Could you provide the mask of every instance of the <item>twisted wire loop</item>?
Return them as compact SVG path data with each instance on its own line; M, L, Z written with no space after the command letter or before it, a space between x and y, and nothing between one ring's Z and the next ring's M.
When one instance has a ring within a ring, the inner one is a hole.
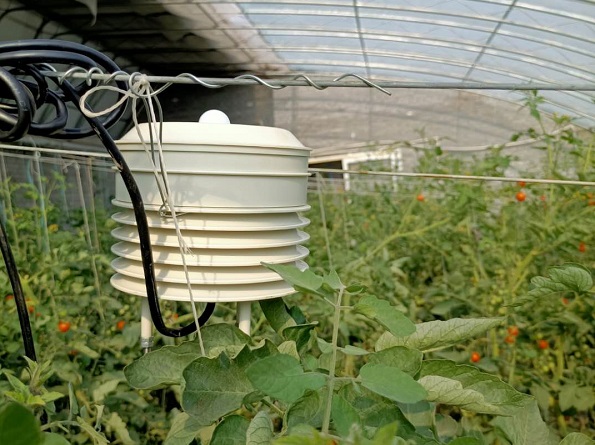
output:
M319 90L324 90L332 86L345 86L352 87L360 86L353 82L343 82L343 80L350 77L360 80L364 86L376 89L390 96L392 94L378 83L354 73L347 73L331 80L315 80L304 74L299 74L287 79L264 79L256 75L250 74L239 75L230 79L222 79L216 78L202 79L190 73L182 73L176 76L146 76L151 83L164 83L164 85L154 92L159 93L173 84L196 84L211 89L216 89L234 85L259 85L276 90L283 89L289 86L309 86ZM90 80L88 79L101 80L105 85L115 80L122 80L127 81L138 73L127 73L123 71L118 71L109 75L96 72L89 73L88 71L77 68L61 73L43 72L49 77L53 77Z
M83 138L94 134L101 140L122 178L132 202L139 235L147 296L154 325L161 334L173 337L182 337L195 332L198 325L205 324L214 310L214 303L207 303L203 313L194 322L180 328L169 328L164 324L159 304L148 224L140 190L125 160L108 131L125 113L127 98L141 99L145 105L151 107L155 96L169 86L168 84L153 92L146 75L140 73L126 74L109 58L98 51L80 44L65 41L36 39L0 43L0 141L16 141L28 135L40 135L54 138L69 139ZM25 300L3 225L0 221L0 247L6 263L19 313L27 356L34 359L35 355ZM87 98L98 91L111 91L116 93L115 103L105 110L95 112L86 104ZM72 105L76 111L82 114L88 124L87 128L67 127L70 110L68 104ZM52 113L36 113L40 108L47 105L54 109L54 118L47 118ZM53 65L69 67L64 71L60 71ZM84 81L77 84L73 83L76 78ZM112 82L116 85L105 85Z
M312 80L309 76L302 74L298 74L292 78L293 81L302 79L305 80L308 85L313 87L318 90L324 90L328 88L328 86L323 86L319 85L316 81Z
M334 79L333 78L333 82L339 82L348 77L352 77L356 78L361 81L368 86L372 88L374 88L390 96L392 94L391 93L377 84L357 74L352 73L348 73L340 76Z

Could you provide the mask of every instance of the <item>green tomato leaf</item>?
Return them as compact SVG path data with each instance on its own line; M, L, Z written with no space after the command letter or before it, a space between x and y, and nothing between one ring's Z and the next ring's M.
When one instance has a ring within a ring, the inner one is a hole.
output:
M339 276L338 275L335 270L331 270L331 272L326 276L324 278L323 284L327 286L332 290L336 290L337 291L345 287L341 281Z
M41 444L44 445L71 445L71 444L67 439L60 435L56 433L52 433L44 432L42 435L42 440Z
M221 323L217 324L211 324L201 328L201 334L205 351L208 357L214 358L219 356L222 352L226 352L227 356L233 357L247 344L251 342L250 337L243 332L235 325L227 323Z
M244 370L251 364L259 360L272 355L279 353L277 348L270 340L266 339L256 347L254 349L247 345L238 353L234 360L240 368Z
M299 425L293 429L290 435L281 437L275 440L275 445L328 445L329 441L328 437L323 436L319 431L307 425Z
M236 362L230 361L227 355L223 354L214 360L204 357L198 358L187 366L183 371L184 389L182 396L182 406L185 411L205 425L209 425L225 415L241 407L242 402L245 396L254 390L243 369Z
M42 444L42 437L40 427L36 419L31 411L23 405L16 403L9 403L0 410L0 444L21 445L38 445Z
M362 385L368 389L382 396L394 401L405 403L415 403L424 399L427 395L426 390L410 376L397 368L381 364L368 363L360 369L360 376Z
M286 403L292 403L299 399L306 390L316 390L322 387L326 382L326 378L323 374L310 372L306 373L298 360L291 356L283 354L277 354L258 361L249 366L246 370L246 375L255 387L270 396Z
M107 439L103 434L99 432L90 424L86 420L79 416L78 416L76 420L79 425L84 433L91 439L94 445L107 445L110 443Z
M294 427L301 424L307 424L315 428L319 428L322 426L324 409L324 402L326 399L327 391L325 387L318 391L308 391L299 399L289 407L285 414L285 419L284 423L290 431Z
M291 341L295 342L298 352L303 353L305 348L307 347L311 338L312 332L319 323L311 323L307 324L292 326L288 327L283 330L282 335L285 340Z
M331 413L333 424L339 435L346 437L349 435L352 425L357 425L362 426L362 421L357 410L344 398L337 394L333 394Z
M290 314L282 298L277 298L273 299L268 299L259 301L259 304L267 320L271 326L277 333L281 334L284 329L290 326L295 326L297 323Z
M283 342L279 345L278 349L279 353L289 355L293 357L298 360L300 359L295 341L291 340Z
M106 420L108 420L105 423L107 432L113 431L115 434L119 442L124 445L134 445L137 443L133 440L132 440L129 434L127 426L118 413L112 412Z
M519 392L496 377L480 371L475 367L467 365L458 365L454 362L446 360L429 360L423 362L418 382L428 391L427 401L458 406L467 410L480 413L510 416L514 409L525 406L533 399L529 396Z
M122 380L120 377L116 379L109 380L102 384L93 390L92 395L93 402L99 404L103 403L106 396L110 393L116 390L117 387Z
M146 354L125 368L124 373L129 384L138 389L155 389L170 385L180 384L182 380L182 371L189 363L201 356L199 344L195 341L183 343L177 346L167 346ZM241 331L235 326L223 323L210 325L201 328L203 343L208 354L217 356L223 351L237 353L250 341L250 337Z
M65 395L61 393L54 391L49 391L44 393L40 396L41 398L45 404L50 403L63 397L65 397Z
M276 264L262 263L262 265L277 273L287 282L293 286L296 291L318 295L324 297L329 295L329 292L321 289L324 282L324 278L317 275L309 269L301 270L295 266Z
M519 304L534 300L555 293L572 291L581 294L589 291L593 286L593 280L590 271L579 264L568 263L560 266L552 267L548 269L548 277L537 276L531 279L531 289L528 294L520 299Z
M100 356L100 354L86 345L85 343L81 342L74 342L72 345L72 349L77 351L87 356L92 359L98 359Z
M537 403L533 400L522 408L509 412L507 417L499 417L492 421L492 424L500 429L511 443L515 445L533 445L537 444L544 445L556 445L558 441L548 428L546 424L541 417Z
M595 440L590 439L586 435L577 432L573 432L564 437L564 438L559 445L595 445Z
M378 322L388 329L393 336L397 337L401 337L409 335L415 332L415 326L412 321L408 319L405 315L385 300L381 300L372 295L366 295L360 299L352 310Z
M397 368L409 375L414 376L417 374L421 367L422 361L422 354L420 351L401 346L395 346L373 353L368 356L368 363L381 364Z
M482 441L481 443L477 438L471 437L461 437L453 440L448 443L448 445L482 445Z
M205 427L203 423L183 412L179 412L173 419L172 424L163 445L189 445L196 437L201 429Z
M268 414L264 411L259 411L249 424L246 434L246 445L270 445L274 435L272 422Z
M455 318L447 321L434 321L416 324L414 333L404 337L397 337L389 333L384 333L378 340L375 347L377 351L396 346L405 346L412 349L416 349L426 352L449 347L476 337L484 333L488 330L502 324L503 318L487 318L465 319Z
M161 348L150 352L144 355L129 365L125 367L124 372L126 379L131 386L137 389L155 389L182 383L182 372L187 365L201 356L198 343L194 342L186 342L176 346L165 346Z
M372 445L379 445L390 444L394 441L398 428L397 421L392 423L388 424L381 427L377 430L372 440Z
M586 411L595 405L595 395L592 387L580 387L574 384L567 384L561 387L559 395L559 402L560 410L564 412L570 408L574 408L579 411Z
M370 354L370 352L362 348L356 347L351 345L347 345L344 347L340 347L337 349L341 352L346 355L357 356L362 356Z
M230 415L225 418L218 424L213 433L210 443L210 445L228 445L247 444L247 433L250 423L248 419L238 415Z

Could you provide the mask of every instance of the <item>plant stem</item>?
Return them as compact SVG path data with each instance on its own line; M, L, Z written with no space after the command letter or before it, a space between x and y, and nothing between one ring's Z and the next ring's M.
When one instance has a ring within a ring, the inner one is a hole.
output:
M284 416L284 412L278 407L272 403L271 403L265 399L262 399L262 403L273 410L282 417Z
M338 339L342 299L345 287L341 285L336 301L333 322L333 330L331 344L332 348L332 352L329 369L327 401L324 416L322 430L322 434L328 434L330 425L332 402L335 379L335 371L337 359L338 347Z

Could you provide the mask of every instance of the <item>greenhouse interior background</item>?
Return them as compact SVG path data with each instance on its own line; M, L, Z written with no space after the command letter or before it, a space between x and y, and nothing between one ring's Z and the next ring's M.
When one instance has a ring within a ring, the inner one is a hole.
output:
M324 277L326 287L311 289L288 272L273 270L301 293L285 299L289 317L281 323L266 306L218 299L210 325L239 323L242 332L224 333L205 326L206 343L234 358L252 335L252 348L274 335L278 350L294 358L301 373L328 376L328 390L305 384L297 396L271 392L246 370L248 388L228 388L243 396L220 412L185 394L184 386L199 385L198 395L213 390L181 374L190 361L173 359L179 371L163 370L141 353L181 343L158 332L149 345L141 320L156 319L137 295L110 284L121 245L138 241L122 237L122 217L134 218L132 202L123 211L118 166L95 133L83 138L28 133L15 141L1 138L19 117L0 71L0 218L15 256L39 359L52 363L45 379L23 371L22 316L12 303L14 286L7 262L0 270L0 312L0 420L7 415L6 400L15 400L31 409L39 436L17 444L129 444L320 443L393 443L483 445L595 445L595 295L592 278L595 262L595 1L579 0L0 0L0 67L27 85L26 63L9 59L16 41L66 41L91 47L116 62L129 90L122 117L108 129L114 141L136 136L136 123L196 122L208 109L224 111L232 124L288 130L309 152L304 170L276 176L304 177L306 201L280 212L296 212L291 235L303 242L291 264ZM386 306L357 307L357 294L342 296L355 283L372 297L382 299L417 324L476 318L485 320L458 337L433 347L401 338L380 314ZM479 389L453 375L440 374L466 393L456 403L423 381L426 359L474 367L510 386ZM410 404L386 381L368 382L364 369L376 363L393 366L427 394ZM92 71L53 61L38 66L56 92L67 82L91 86ZM176 326L197 322L208 298L195 306L164 298L160 307L166 324ZM419 367L406 368L404 355L375 359L370 355L405 346L419 352ZM104 88L86 99L93 110L108 110L120 97ZM67 128L90 128L84 113L67 100ZM175 376L152 385L142 381L141 367ZM149 79L154 95L148 101L135 93L134 80ZM57 108L44 104L34 111L34 122L51 121ZM156 231L152 238L172 251L185 245L174 213L176 244L162 244ZM238 227L247 209L220 216L231 227ZM173 287L191 287L186 261ZM215 211L207 206L191 216L181 207L180 222ZM283 334L283 323L305 327L304 334ZM143 285L147 272L144 262L134 279ZM375 392L376 384L389 386L367 399L357 391ZM345 285L331 291L335 269ZM140 106L155 102L156 120ZM392 421L397 429L386 437L381 430ZM352 378L357 390L335 386ZM258 237L248 227L242 243ZM259 425L267 431L262 438L253 431ZM143 420L134 416L137 409L147 410ZM17 377L31 385L27 389L14 382ZM108 85L107 75L92 85ZM526 414L506 418L516 408ZM193 135L182 132L175 136L192 140ZM240 305L247 320L243 328Z

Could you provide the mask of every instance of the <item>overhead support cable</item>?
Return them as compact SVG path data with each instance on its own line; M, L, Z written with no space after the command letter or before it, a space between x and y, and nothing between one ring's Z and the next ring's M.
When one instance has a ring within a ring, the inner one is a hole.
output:
M595 83L579 82L548 83L542 82L506 83L497 83L469 81L461 82L454 81L446 82L371 81L354 74L347 74L334 79L313 79L302 74L286 79L266 79L253 75L243 75L232 78L202 78L186 73L175 76L160 76L146 75L146 80L151 83L174 84L196 84L209 88L221 88L227 86L247 86L260 85L275 89L288 87L309 86L321 89L333 87L368 87L388 89L457 89L480 90L529 91L537 90L556 91L595 91ZM115 74L103 74L95 72L91 73L79 71L75 72L56 72L44 71L44 76L60 79L75 79L109 81L129 81L131 77L141 75L137 73L130 74L122 72ZM347 77L357 77L357 81L343 80Z

